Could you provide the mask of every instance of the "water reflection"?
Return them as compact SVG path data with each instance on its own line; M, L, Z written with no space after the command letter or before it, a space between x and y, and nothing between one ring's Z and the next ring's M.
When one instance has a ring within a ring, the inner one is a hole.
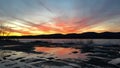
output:
M82 59L86 59L88 54L89 53L81 53L80 49L71 48L57 47L43 47L35 46L37 47L33 47L35 48L34 51L37 52L43 52L49 54L54 56L52 57L56 57L61 59L65 59L69 58L73 59L73 58L77 59L78 58Z

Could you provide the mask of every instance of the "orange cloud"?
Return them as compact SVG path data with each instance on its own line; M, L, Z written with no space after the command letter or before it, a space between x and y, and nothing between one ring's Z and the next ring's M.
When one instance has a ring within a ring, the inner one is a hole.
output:
M48 23L44 24L33 25L33 27L34 27L39 31L46 32L44 33L53 34L49 32L51 32L64 34L71 33L78 33L78 29L79 30L87 26L86 23L88 20L85 19L81 20L77 19L79 18L73 18L69 20L64 20L57 18L52 19L54 20L54 23L51 24L53 25L52 27L49 23L47 24Z
M12 29L11 32L13 32L15 35L15 33L21 35L19 34L24 35L31 35L46 34L52 34L59 33L64 34L73 33L77 33L88 32L92 30L93 31L97 32L101 32L101 30L99 29L91 29L95 27L91 27L91 24L93 26L94 25L102 22L106 20L107 19L99 20L93 20L95 19L91 17L81 18L82 19L77 18L65 19L61 19L56 17L56 18L53 19L53 23L52 21L51 23L47 22L43 24L44 23L38 24L34 24L34 22L32 26L31 22L32 23L31 21L30 25L31 23L30 27L25 27L25 25L22 29L22 27L19 29ZM89 22L93 21L92 22L92 23ZM102 31L104 31L103 29Z

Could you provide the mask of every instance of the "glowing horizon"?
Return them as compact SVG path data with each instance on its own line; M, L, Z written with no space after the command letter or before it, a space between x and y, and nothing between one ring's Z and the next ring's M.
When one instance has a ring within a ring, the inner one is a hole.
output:
M60 33L61 34L77 33L90 32L97 32L97 33L109 31L110 32L120 32L120 0L91 0L93 1L87 0L47 0L7 0L0 0L0 24L10 27L10 30L6 30L6 32L8 31L12 32L10 34L10 36L16 35L14 36L31 35L56 34Z

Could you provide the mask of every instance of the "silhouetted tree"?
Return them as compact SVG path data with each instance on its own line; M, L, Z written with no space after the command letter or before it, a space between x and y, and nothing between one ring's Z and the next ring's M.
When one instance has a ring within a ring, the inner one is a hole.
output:
M6 36L6 38L0 38L0 39L4 40L2 39L8 39L8 35L9 36L11 32L11 28L8 26L6 26L2 24L0 24L0 36L3 37L1 36Z

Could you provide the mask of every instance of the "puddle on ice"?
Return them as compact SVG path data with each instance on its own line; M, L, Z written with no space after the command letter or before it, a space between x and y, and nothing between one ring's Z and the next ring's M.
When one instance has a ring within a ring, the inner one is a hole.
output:
M34 46L34 51L37 52L41 52L49 54L45 56L51 57L55 58L54 57L61 59L69 59L67 58L74 59L80 59L78 58L85 60L83 59L87 59L87 57L88 53L81 53L80 49L71 48L57 47L44 47L36 46L35 48Z

